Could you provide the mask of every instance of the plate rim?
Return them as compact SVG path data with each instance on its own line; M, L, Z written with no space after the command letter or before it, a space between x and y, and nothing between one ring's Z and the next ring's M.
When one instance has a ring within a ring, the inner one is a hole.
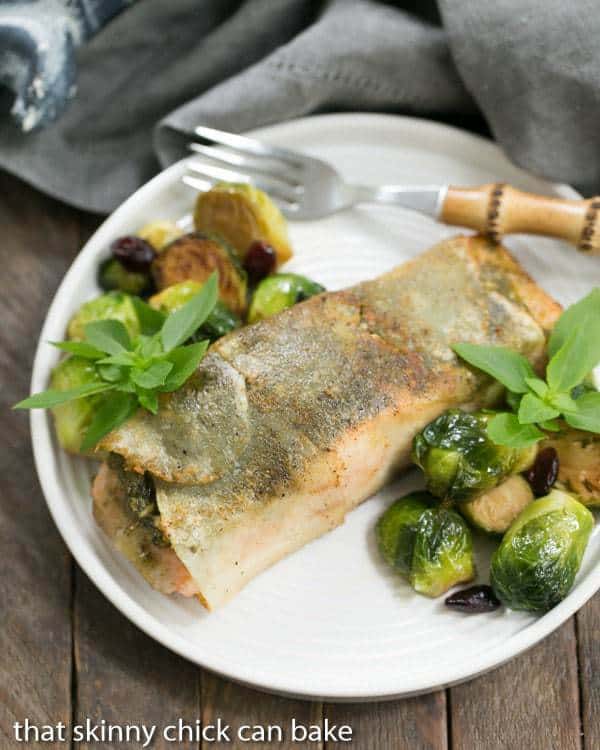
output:
M46 504L61 536L79 566L109 601L137 627L155 640L189 661L235 682L266 692L307 700L327 700L333 702L364 702L390 700L417 695L464 682L498 667L532 647L559 627L600 588L600 570L593 571L554 609L492 648L469 660L464 668L453 664L440 667L439 676L433 684L427 672L412 682L403 677L404 688L396 692L368 690L363 693L336 689L333 693L316 689L307 674L302 684L292 684L284 679L264 681L241 670L237 673L213 663L209 655L190 654L186 639L156 619L126 592L95 555L92 548L78 543L81 533L75 518L61 508L61 488L47 469L49 463L54 465L50 427L44 411L31 411L30 428L35 466ZM137 190L111 213L91 236L74 259L56 291L46 314L37 345L32 369L31 392L44 387L48 373L43 368L45 342L54 317L63 304L62 297L77 277L79 267L106 230L107 226L137 205L142 206L151 193L162 191L179 179L185 168L184 158L159 173ZM498 146L488 139L453 126L422 118L373 113L331 113L300 118L250 131L250 135L262 137L321 122L329 126L333 123L340 127L398 125L428 133L436 137L442 136L483 147L492 158L506 158ZM571 186L546 182L553 194L568 198L582 198Z

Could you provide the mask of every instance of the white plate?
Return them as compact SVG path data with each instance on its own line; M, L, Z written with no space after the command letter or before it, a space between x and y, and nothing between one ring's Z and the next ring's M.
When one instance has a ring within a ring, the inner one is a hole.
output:
M373 534L374 520L393 498L415 486L415 475L400 480L350 514L344 525L284 560L254 580L229 606L209 615L194 601L165 597L153 591L107 541L91 519L88 462L70 457L57 447L47 414L36 410L31 417L32 436L39 477L52 514L70 550L91 579L121 611L148 634L190 660L240 682L280 693L337 700L383 699L427 691L472 677L505 661L542 639L575 612L600 587L600 537L595 532L573 591L559 606L541 618L505 611L470 617L446 611L442 601L418 596L404 582L387 571L376 553ZM391 116L345 114L306 118L259 131L270 142L303 150L332 162L348 180L367 183L435 183L476 184L499 180L544 193L576 197L572 189L539 180L512 166L493 144L458 130L421 120ZM311 276L333 290L381 273L455 231L416 214L390 207L361 207L318 222L293 224L290 229L296 254L288 268ZM49 310L36 356L32 382L33 392L46 388L48 375L58 353L44 342L62 338L69 317L83 301L98 293L95 281L96 266L114 237L134 231L146 221L160 217L178 218L189 212L195 194L179 181L185 167L180 163L164 171L125 202L95 233L70 268ZM570 303L600 282L600 260L583 257L562 243L522 236L508 243L531 274L563 303ZM477 551L481 580L487 580L487 545L479 542Z

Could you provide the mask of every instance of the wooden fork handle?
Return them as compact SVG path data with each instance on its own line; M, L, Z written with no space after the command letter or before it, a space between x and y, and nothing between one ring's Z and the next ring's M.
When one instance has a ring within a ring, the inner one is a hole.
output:
M504 234L521 233L531 233L559 238L569 241L581 251L590 254L600 254L600 197L583 200L571 200L547 197L524 192L503 183L496 183L470 188L449 186L440 211L440 219L446 223L472 228L488 235L497 242Z

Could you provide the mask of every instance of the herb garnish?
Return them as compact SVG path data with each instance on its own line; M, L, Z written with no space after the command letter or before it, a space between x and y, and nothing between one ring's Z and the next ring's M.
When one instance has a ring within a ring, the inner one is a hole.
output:
M583 381L600 362L600 288L596 288L582 300L565 310L558 320L548 341L549 360L544 380L538 377L527 358L509 348L465 343L456 344L453 349L465 361L493 377L507 388L507 402L513 412L500 412L490 420L487 430L490 438L497 444L519 448L534 444L546 436L544 432L560 430L559 417L575 428L600 434L600 392L588 389Z
M194 297L178 310L168 315L153 309L139 298L132 297L142 332L132 340L123 324L116 320L101 320L87 324L83 341L49 342L61 350L94 362L96 377L90 382L68 391L48 390L34 395L16 404L13 408L21 409L50 408L69 401L96 394L106 394L94 416L82 441L81 448L84 452L94 447L100 439L127 420L140 406L155 414L158 410L158 394L177 390L191 376L208 348L208 339L184 346L185 341L204 323L217 301L218 285L217 274L213 273Z

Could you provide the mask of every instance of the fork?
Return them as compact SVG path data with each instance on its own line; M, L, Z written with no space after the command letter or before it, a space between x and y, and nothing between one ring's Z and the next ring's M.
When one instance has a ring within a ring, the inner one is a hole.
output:
M294 220L311 220L320 218L361 203L379 203L395 205L420 212L446 224L467 227L486 234L498 242L504 234L521 233L539 234L566 240L587 254L600 254L600 196L584 200L567 200L528 193L501 182L487 184L476 187L460 187L449 185L397 185L369 186L348 184L331 165L314 157L243 136L207 127L201 126L194 130L198 140L190 143L189 148L195 155L186 162L190 173L182 178L187 185L205 191L218 181L250 183L268 193L276 202L287 217Z

